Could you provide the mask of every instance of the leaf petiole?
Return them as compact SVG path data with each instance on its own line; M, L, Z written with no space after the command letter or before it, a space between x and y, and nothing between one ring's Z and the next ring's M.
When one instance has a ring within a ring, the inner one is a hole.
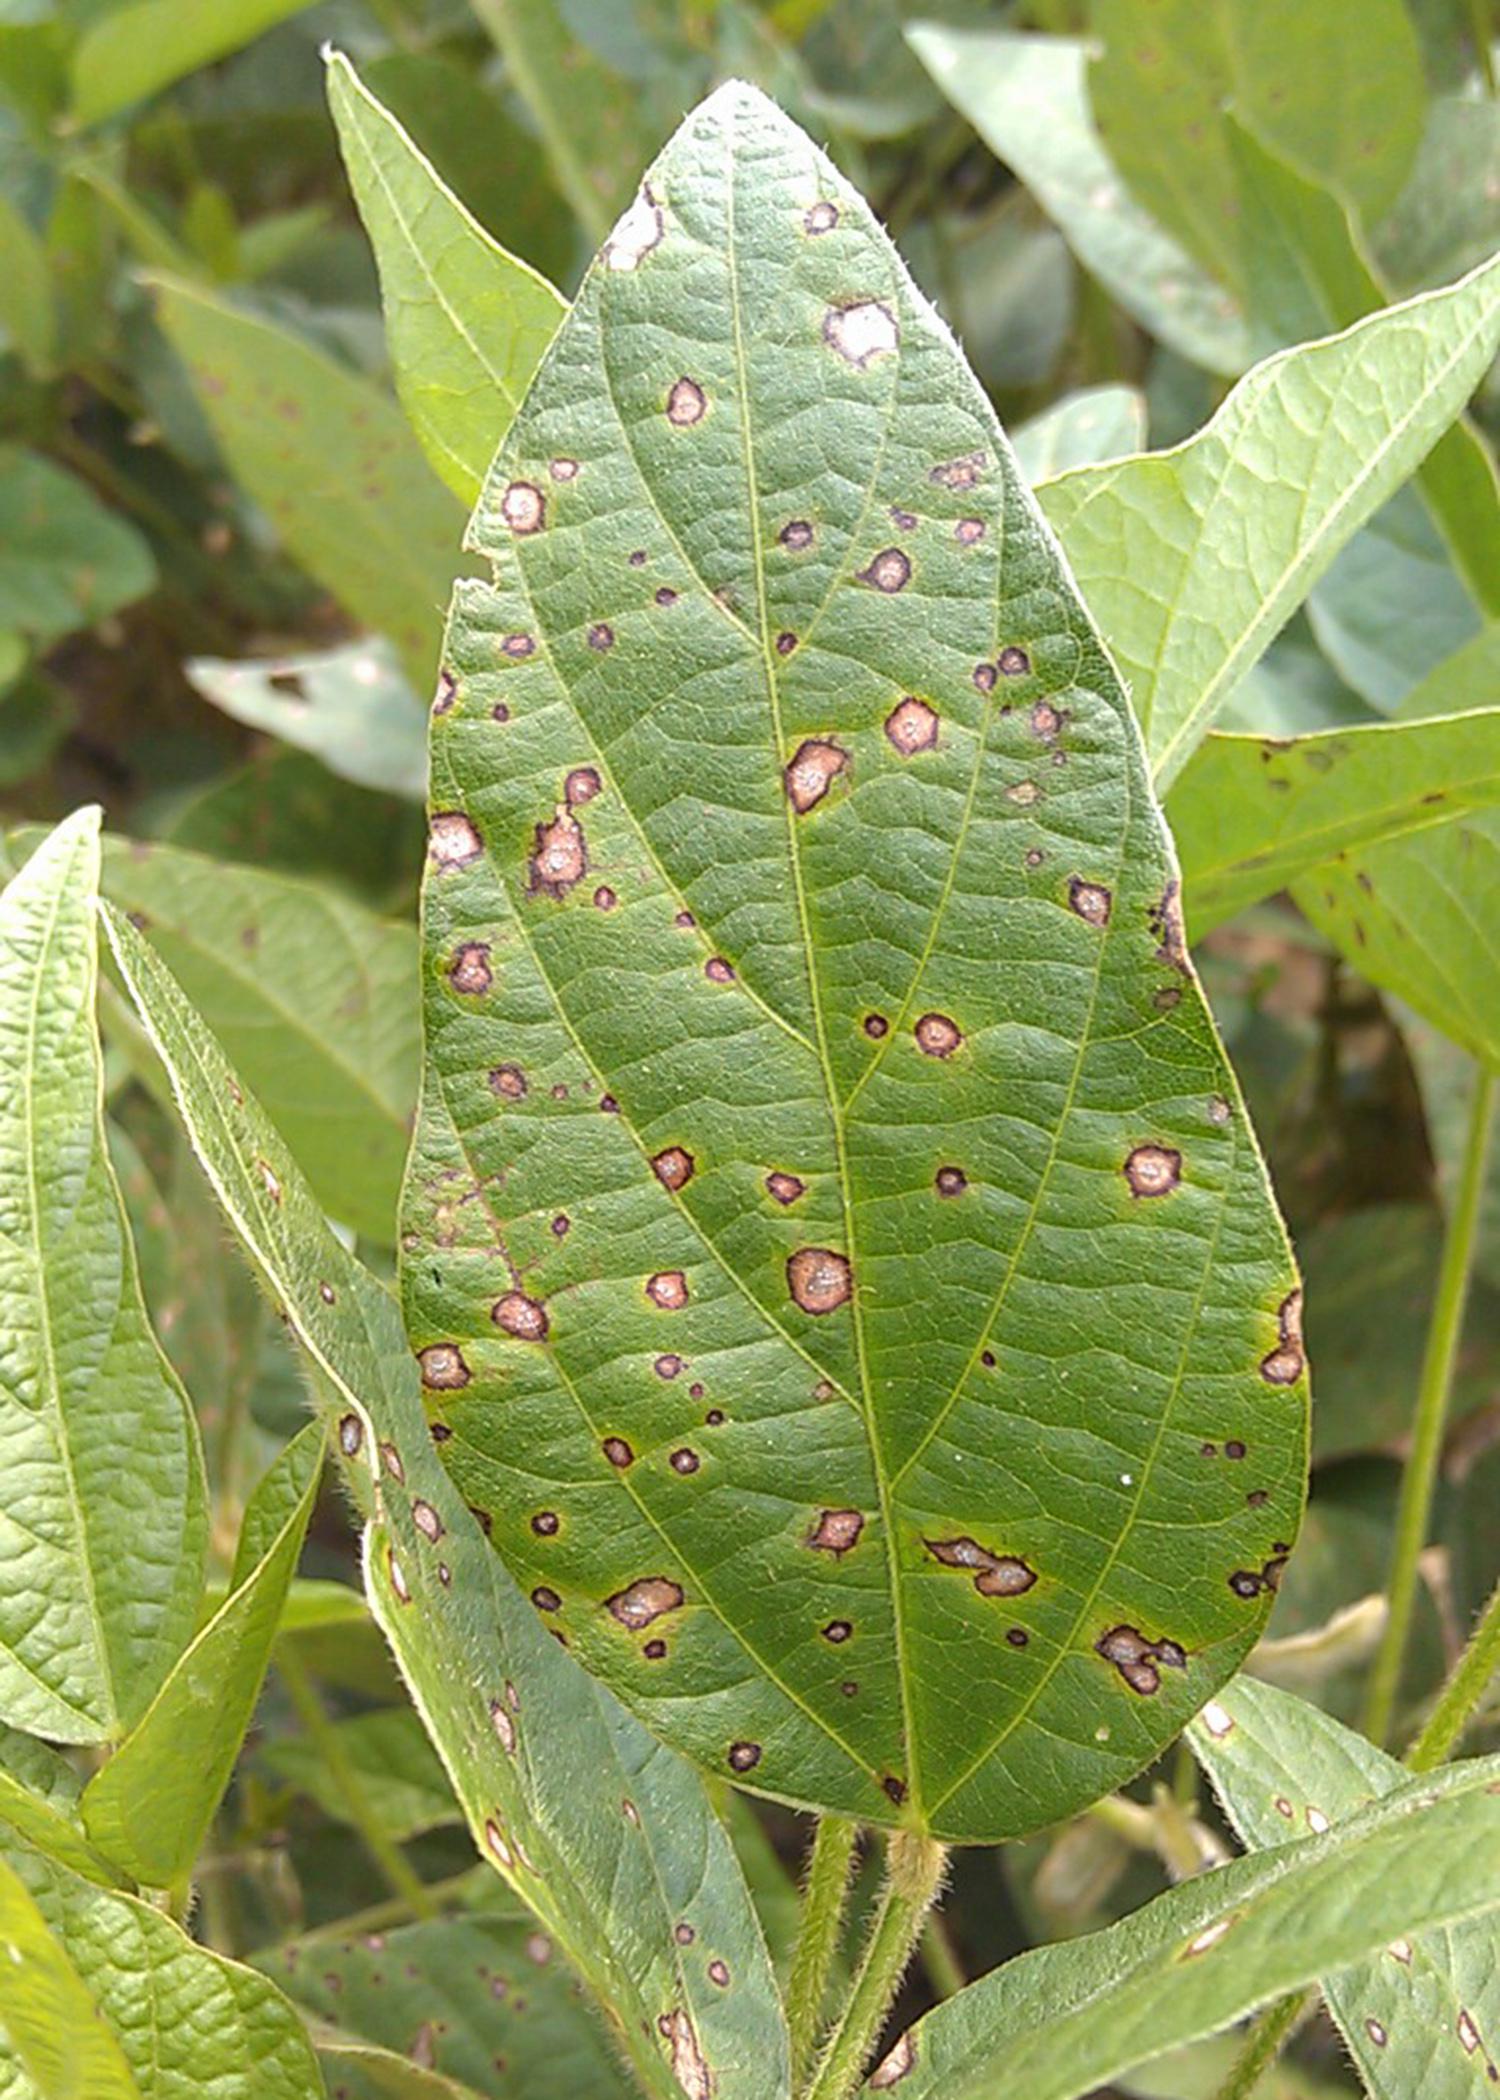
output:
M847 2100L862 2078L871 2051L901 1983L930 1906L940 1890L947 1848L916 1832L897 1831L888 1840L886 1882L844 2012L828 2040L807 2093L807 2100Z

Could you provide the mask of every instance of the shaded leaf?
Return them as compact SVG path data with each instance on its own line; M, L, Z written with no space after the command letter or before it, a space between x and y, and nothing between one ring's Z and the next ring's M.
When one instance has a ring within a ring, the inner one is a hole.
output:
M1396 1938L1372 1959L1320 1978L1324 1997L1371 2100L1466 2100L1488 2080L1500 2084L1500 1981L1492 1923L1482 1922ZM1239 1837L1250 1848L1282 1848L1305 1830L1339 1826L1369 1804L1408 1785L1410 1776L1396 1760L1303 1700L1242 1676L1193 1725L1190 1740Z
M894 2083L909 2048L912 2066L900 2079L902 2100L1074 2100L1170 2047L1213 2032L1275 1997L1349 1965L1406 1933L1491 1916L1500 1905L1500 1802L1493 1789L1500 1762L1485 1759L1408 1782L1332 1831L1217 1868L1170 1891L1105 1931L1020 1955L916 2022L879 2072L880 2090Z
M155 587L155 565L147 544L133 526L106 509L81 481L38 455L9 446L0 446L0 626L46 643L115 612Z
M471 534L498 578L458 590L433 738L432 846L424 909L428 1068L403 1217L406 1319L465 1499L495 1511L494 1546L578 1656L663 1735L724 1777L798 1801L976 1842L1049 1823L1143 1765L1254 1636L1300 1501L1304 1403L1291 1264L1230 1079L1176 933L1174 873L1127 705L981 394L865 208L805 137L751 89L724 88L687 122L603 252L496 460ZM1252 1479L1217 1455L1224 1440L1254 1449ZM809 439L808 402L839 436L833 452Z
M930 22L911 27L907 40L949 99L1028 188L1063 233L1080 261L1145 329L1196 363L1230 377L1242 371L1251 354L1243 323L1231 295L1213 283L1128 191L1094 128L1086 81L1088 48L1082 40L946 28Z
M253 1714L315 1499L326 1447L323 1426L309 1423L261 1482L246 1511L230 1592L175 1665L145 1714L85 1789L81 1805L84 1825L94 1845L145 1885L176 1888L189 1873L230 1778Z
M233 718L319 757L334 774L365 787L421 801L426 785L426 713L389 646L375 639L272 660L190 659L184 668L189 681L203 696Z
M465 504L473 504L490 461L565 310L565 301L545 279L492 240L340 54L328 61L328 92L352 186L379 265L392 363L403 403L434 467Z
M1307 614L1319 646L1347 684L1384 713L1404 707L1406 695L1482 632L1482 613L1453 563L1449 550L1414 488L1404 486L1344 547L1309 597Z
M482 1851L559 1943L599 2000L620 2015L620 2042L649 2092L674 2100L673 2056L690 2071L701 2059L726 2100L774 2100L786 2090L787 2041L760 1931L726 1837L693 1770L651 1739L548 1638L484 1542L476 1520L436 1459L422 1406L417 1374L394 1302L328 1230L298 1170L151 949L116 914L105 919L116 959L170 1076L178 1106L229 1222L303 1344L315 1389L335 1428L345 1481L364 1518L367 1591ZM713 1961L726 1964L729 1986L708 1973ZM685 1946L673 1928L690 1922L695 1938Z
M1500 246L1500 107L1491 99L1448 94L1432 100L1425 132L1409 180L1390 213L1371 232L1371 242L1381 268L1406 292L1454 280Z
M55 316L52 299L50 268L45 246L12 197L0 193L0 326L31 371L44 378L50 369L55 337Z
M77 125L92 125L242 47L277 23L311 5L311 0L214 0L210 7L197 0L135 0L135 4L114 7L91 22L78 44L72 60L72 119Z
M0 1609L0 1712L9 1724L64 1742L114 1741L144 1710L191 1630L207 1541L202 1461L191 1411L150 1330L100 1112L100 1059L94 1019L96 956L92 919L99 864L98 811L87 809L53 831L0 897L0 1215L5 1223L0 1275L0 1530L7 1573Z
M98 2017L91 1993L35 1903L22 1877L0 1856L0 1947L8 1958L0 1963L0 2067L6 2057L24 2072L41 2100L73 2100L73 2095L86 2095L88 2100L140 2100L140 2091L113 2031Z
M438 1756L429 1743L417 1714L407 1709L382 1709L331 1724L343 1757L359 1780L361 1798L375 1810L385 1831L402 1843L422 1832L463 1820ZM349 1809L337 1779L315 1743L305 1736L279 1738L266 1746L261 1759L271 1770L306 1794L336 1820L349 1820Z
M1146 403L1138 390L1122 384L1083 388L1065 396L1046 411L1020 426L1011 436L1018 466L1033 486L1071 468L1110 460L1143 449L1146 438Z
M1426 295L1363 320L1341 335L1282 353L1253 368L1199 435L1170 452L1066 474L1046 487L1042 503L1128 682L1160 787L1169 787L1234 687L1356 530L1403 481L1457 415L1500 344L1500 265L1498 258L1450 290ZM1263 463L1275 460L1275 480L1268 483Z
M262 508L294 557L354 615L392 639L413 682L422 687L430 677L443 601L459 565L457 507L431 470L400 409L377 388L283 328L181 282L157 286L157 312L164 330L190 368L199 398L237 479Z

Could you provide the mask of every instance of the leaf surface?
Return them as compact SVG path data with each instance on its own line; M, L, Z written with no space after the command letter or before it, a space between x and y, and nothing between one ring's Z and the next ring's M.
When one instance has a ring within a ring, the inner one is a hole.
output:
M1304 1403L1292 1267L1233 1086L1175 932L1175 874L1128 707L980 392L857 196L754 90L727 88L688 120L603 251L497 458L471 534L497 579L458 590L432 744L432 843L425 906L427 1079L403 1213L405 1310L453 1473L546 1622L658 1732L719 1774L792 1799L976 1842L1047 1824L1142 1765L1254 1637L1299 1510Z
M0 1472L0 1542L6 1573L0 1604L0 1716L16 1727L70 1744L115 1740L144 1709L191 1631L206 1547L205 1495L196 1425L146 1320L131 1241L108 1155L100 1109L100 1057L94 1018L96 967L93 914L99 867L98 813L90 809L54 830L0 896Z
M320 651L272 660L190 659L184 670L197 691L229 716L319 757L334 773L361 786L421 800L426 783L426 713L388 644L366 640Z
M1500 345L1500 262L1498 257L1449 290L1428 294L1366 318L1344 333L1267 359L1246 375L1202 432L1172 451L1067 474L1048 485L1041 500L1132 693L1159 787L1169 786L1243 675L1351 537L1408 475L1457 416Z
M1428 1927L1492 1918L1500 1902L1500 1800L1494 1792L1497 1761L1490 1758L1410 1782L1329 1833L1230 1863L1171 1890L1106 1930L1025 1954L999 1967L916 2023L865 2090L899 2089L907 2100L1075 2100L1172 2047L1214 2032L1268 2001Z
M787 2085L787 2041L763 1940L728 1840L693 1769L653 1741L550 1640L491 1552L475 1518L437 1460L396 1304L329 1231L298 1169L152 950L118 914L106 918L114 955L170 1076L178 1107L231 1226L298 1336L352 1495L365 1520L366 1589L481 1849L563 1949L602 2004L619 2013L621 2045L649 2093L680 2100L679 2079L705 2073L725 2100L781 2100Z
M107 509L81 481L46 459L13 446L0 446L0 628L14 629L45 644L111 613L147 593L156 583L156 566L144 538L128 523Z
M1018 465L1032 487L1069 468L1095 464L1142 450L1146 437L1147 414L1145 397L1132 386L1104 385L1076 390L1015 430L1012 440Z
M6 2056L25 2073L40 2100L72 2100L76 2094L91 2100L141 2100L140 2091L114 2033L98 2018L90 1992L34 1902L26 1884L6 1859L0 1856L0 1949L7 1959L0 1963L0 2075Z
M1320 1978L1324 1996L1371 2100L1468 2100L1488 2082L1500 2084L1500 1980L1492 1921L1480 1921L1394 1939L1372 1958ZM1193 1725L1190 1740L1240 1839L1251 1849L1283 1847L1306 1830L1338 1826L1365 1806L1408 1785L1411 1777L1397 1761L1311 1704L1250 1678L1237 1677Z
M328 92L349 176L378 263L392 363L403 403L434 467L465 504L473 505L490 460L566 307L563 299L543 277L492 240L342 56L329 59Z
M332 1723L342 1759L358 1777L361 1799L369 1804L388 1834L402 1843L424 1831L462 1821L462 1812L417 1714L406 1708L385 1708ZM336 1820L349 1820L349 1807L338 1778L315 1744L305 1736L283 1736L266 1745L262 1761L276 1774L304 1792Z
M304 10L312 0L215 0L207 8L198 0L135 0L135 4L94 11L95 16L76 48L72 64L73 104L71 115L76 124L91 125L155 93L192 72L243 47L278 22Z

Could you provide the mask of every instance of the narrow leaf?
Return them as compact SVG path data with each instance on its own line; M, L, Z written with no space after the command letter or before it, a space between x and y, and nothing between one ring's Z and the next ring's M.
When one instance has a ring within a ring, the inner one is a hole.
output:
M1492 708L1442 719L1336 730L1287 740L1211 733L1198 748L1175 786L1166 806L1181 858L1190 938L1195 941L1216 925L1327 861L1417 833L1500 802L1500 711Z
M1203 431L1173 451L1064 475L1043 491L1043 504L1132 692L1160 788L1169 786L1243 675L1347 541L1412 471L1460 411L1500 345L1500 258L1455 285L1372 316L1340 335L1271 357L1247 374Z
M141 2100L141 2093L113 2031L99 2018L91 1993L35 1903L22 1877L0 1856L0 2066L8 2056L12 2067L23 2072L40 2100Z
M188 1876L225 1791L256 1705L316 1495L325 1449L323 1425L309 1423L279 1459L246 1510L240 1560L230 1593L178 1661L146 1713L85 1789L82 1801L83 1824L95 1846L144 1885L175 1888Z
M128 1228L108 1157L100 1107L100 1059L94 1017L96 954L92 920L99 864L98 811L84 810L53 832L0 896L0 1211L5 1225L0 1279L0 1535L7 1575L0 1607L0 1715L10 1724L64 1743L112 1741L143 1711L191 1630L206 1548L205 1494L196 1425L146 1320Z
M312 0L216 0L208 7L199 0L138 0L133 4L98 12L73 55L73 122L90 126L246 45L276 23L304 10Z
M657 1745L582 1674L547 1635L485 1544L476 1519L436 1461L416 1371L394 1302L330 1232L290 1156L150 948L118 914L106 913L113 953L171 1079L179 1110L231 1226L299 1338L343 1461L344 1479L364 1517L368 1593L482 1851L559 1943L600 2002L619 2014L621 2043L649 2093L680 2100L677 2075L710 2077L724 2100L779 2100L787 2084L787 2042L764 1945L728 1840L691 1768Z
M1485 2082L1500 2083L1500 1971L1496 1970L1493 1922L1482 1922L1393 1939L1374 1958L1320 1978L1324 1998L1372 2100L1468 2100ZM1241 1840L1251 1848L1281 1847L1306 1830L1340 1825L1371 1802L1401 1789L1410 1776L1399 1763L1304 1700L1247 1677L1238 1677L1192 1726L1191 1743Z
M979 388L861 201L797 129L753 90L726 87L687 121L603 250L496 460L471 534L498 580L459 587L432 740L433 811L425 910L427 1073L403 1216L405 1310L453 1474L547 1624L661 1735L727 1779L845 1814L980 1842L1049 1824L1145 1764L1255 1638L1299 1514L1305 1401L1294 1272L1248 1129L1180 939L1175 872L1129 708Z
M1214 2032L1265 2003L1425 1928L1493 1917L1500 1906L1500 1803L1494 1788L1500 1765L1491 1758L1405 1785L1331 1832L1229 1864L1173 1889L1103 1932L1022 1954L919 2020L874 2074L867 2091L899 2086L904 2100L1074 2100L1173 2047Z
M474 502L491 458L566 307L562 298L541 275L492 240L340 54L331 54L328 64L328 93L352 187L379 266L392 363L402 401L433 466L467 506Z

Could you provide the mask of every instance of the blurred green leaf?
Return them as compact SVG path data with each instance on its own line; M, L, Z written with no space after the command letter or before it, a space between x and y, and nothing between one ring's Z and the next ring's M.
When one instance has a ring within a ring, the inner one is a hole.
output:
M24 670L26 650L19 637L0 633L0 679L7 662L16 662L12 647L19 651L21 676L0 694L0 787L13 787L33 778L51 761L76 720L76 703L68 690L39 669Z
M1012 442L1018 465L1032 486L1074 467L1101 463L1142 450L1146 441L1146 403L1138 390L1122 384L1079 389L1062 397L1047 410L1012 431Z
M344 1759L359 1780L361 1797L377 1814L388 1835L403 1842L428 1830L463 1821L463 1815L435 1750L430 1745L417 1714L409 1709L382 1709L330 1724ZM281 1737L266 1746L261 1759L272 1771L310 1797L334 1820L350 1821L349 1808L336 1775L309 1736Z
M1414 486L1402 487L1345 546L1310 595L1306 611L1319 646L1347 685L1384 713L1403 707L1406 694L1482 631L1482 615Z
M328 61L328 92L356 200L379 265L393 367L403 403L433 465L466 505L473 505L491 459L566 308L551 284L491 240L398 124L362 84L347 60L334 53Z
M52 300L50 267L45 246L14 201L0 191L0 329L6 333L33 374L44 378L50 370L55 342L55 317Z
M190 659L184 668L190 684L232 718L316 755L333 773L362 786L421 802L426 790L426 713L388 644L372 639L331 649L267 660Z
M1389 214L1370 233L1379 266L1403 292L1429 288L1464 274L1500 246L1500 104L1488 96L1446 95L1431 102L1425 133L1407 184Z
M311 5L313 0L137 0L137 4L118 6L90 24L78 44L72 60L72 120L76 125L91 126L154 94L187 75L241 48L272 26Z
M95 1846L144 1884L175 1889L188 1877L233 1769L253 1714L316 1494L326 1449L323 1425L310 1422L263 1479L246 1511L228 1598L181 1655L150 1707L83 1792L83 1824Z
M0 1604L0 1714L11 1724L62 1742L113 1742L143 1713L191 1631L207 1540L202 1461L191 1411L150 1330L100 1114L100 1063L94 1016L96 961L93 914L99 866L98 811L86 810L52 832L0 897L0 1205L5 1221L0 1320L7 1338L0 1378L0 1535L5 1538L6 1580Z
M21 1876L0 1856L0 1948L8 1959L0 1962L0 2065L9 2057L12 2076L20 2070L41 2100L143 2100L115 2034L99 2017L90 1991L40 1911Z
M431 678L444 604L454 576L462 566L460 510L428 465L400 410L380 390L282 328L182 283L158 283L158 314L165 331L192 371L195 387L233 471L300 563L352 613L395 643L413 683L422 688Z
M148 545L132 525L105 508L84 483L43 457L11 446L0 446L0 627L46 643L118 610L154 588L157 571Z
M1253 368L1199 435L1173 451L1066 474L1042 490L1042 503L1131 690L1160 788L1169 787L1225 703L1231 690L1354 533L1413 470L1460 411L1500 344L1500 258L1450 290L1426 295L1363 320L1341 335L1282 353Z

